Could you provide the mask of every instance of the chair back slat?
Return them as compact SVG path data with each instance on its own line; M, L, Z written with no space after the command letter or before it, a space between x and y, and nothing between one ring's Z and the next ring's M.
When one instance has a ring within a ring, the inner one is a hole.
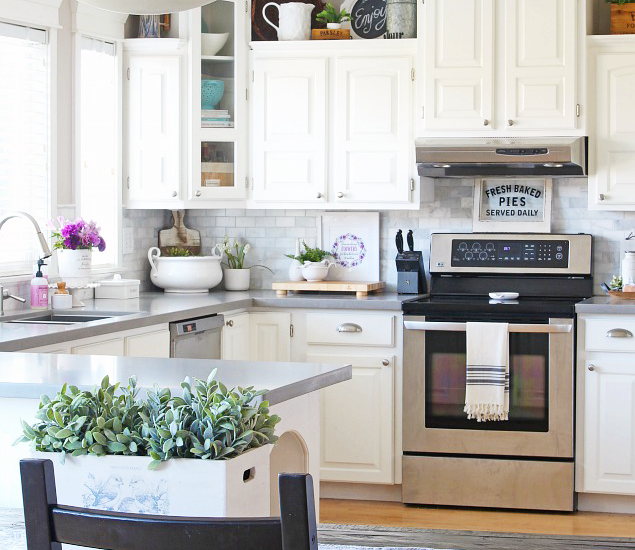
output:
M312 479L309 474L279 474L279 485L281 517L247 518L198 518L112 512L61 505L57 503L53 465L50 460L26 459L20 461L27 541L27 550L61 550L61 543L107 550L207 550L214 548L236 548L242 550L317 550L317 534Z

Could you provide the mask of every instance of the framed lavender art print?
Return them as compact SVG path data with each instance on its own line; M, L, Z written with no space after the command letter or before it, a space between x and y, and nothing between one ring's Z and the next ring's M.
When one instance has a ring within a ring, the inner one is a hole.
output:
M371 282L379 281L380 270L379 237L379 212L349 212L335 213L323 213L318 219L318 247L331 253L337 265L329 270L328 280Z

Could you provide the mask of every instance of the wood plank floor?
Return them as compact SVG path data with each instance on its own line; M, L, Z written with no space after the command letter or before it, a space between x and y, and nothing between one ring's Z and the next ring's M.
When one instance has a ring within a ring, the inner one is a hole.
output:
M635 537L635 515L584 512L566 513L554 513L499 511L406 506L401 503L327 499L320 499L320 522L326 523L379 525L390 526L458 530L468 530L502 532L598 536Z

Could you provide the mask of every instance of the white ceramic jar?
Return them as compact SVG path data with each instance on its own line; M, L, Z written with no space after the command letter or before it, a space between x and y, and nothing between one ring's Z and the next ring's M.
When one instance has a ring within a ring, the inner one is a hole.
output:
M621 272L623 287L623 291L635 291L635 251L626 251L623 258L622 263ZM634 285L629 287L626 285Z

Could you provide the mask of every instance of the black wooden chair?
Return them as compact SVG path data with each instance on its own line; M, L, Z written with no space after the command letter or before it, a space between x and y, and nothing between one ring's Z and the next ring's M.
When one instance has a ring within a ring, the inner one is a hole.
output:
M279 474L280 517L246 518L196 518L111 512L62 505L57 503L53 463L49 460L23 459L20 464L27 544L27 550L61 550L60 542L97 549L123 550L318 550L312 478L309 474Z

